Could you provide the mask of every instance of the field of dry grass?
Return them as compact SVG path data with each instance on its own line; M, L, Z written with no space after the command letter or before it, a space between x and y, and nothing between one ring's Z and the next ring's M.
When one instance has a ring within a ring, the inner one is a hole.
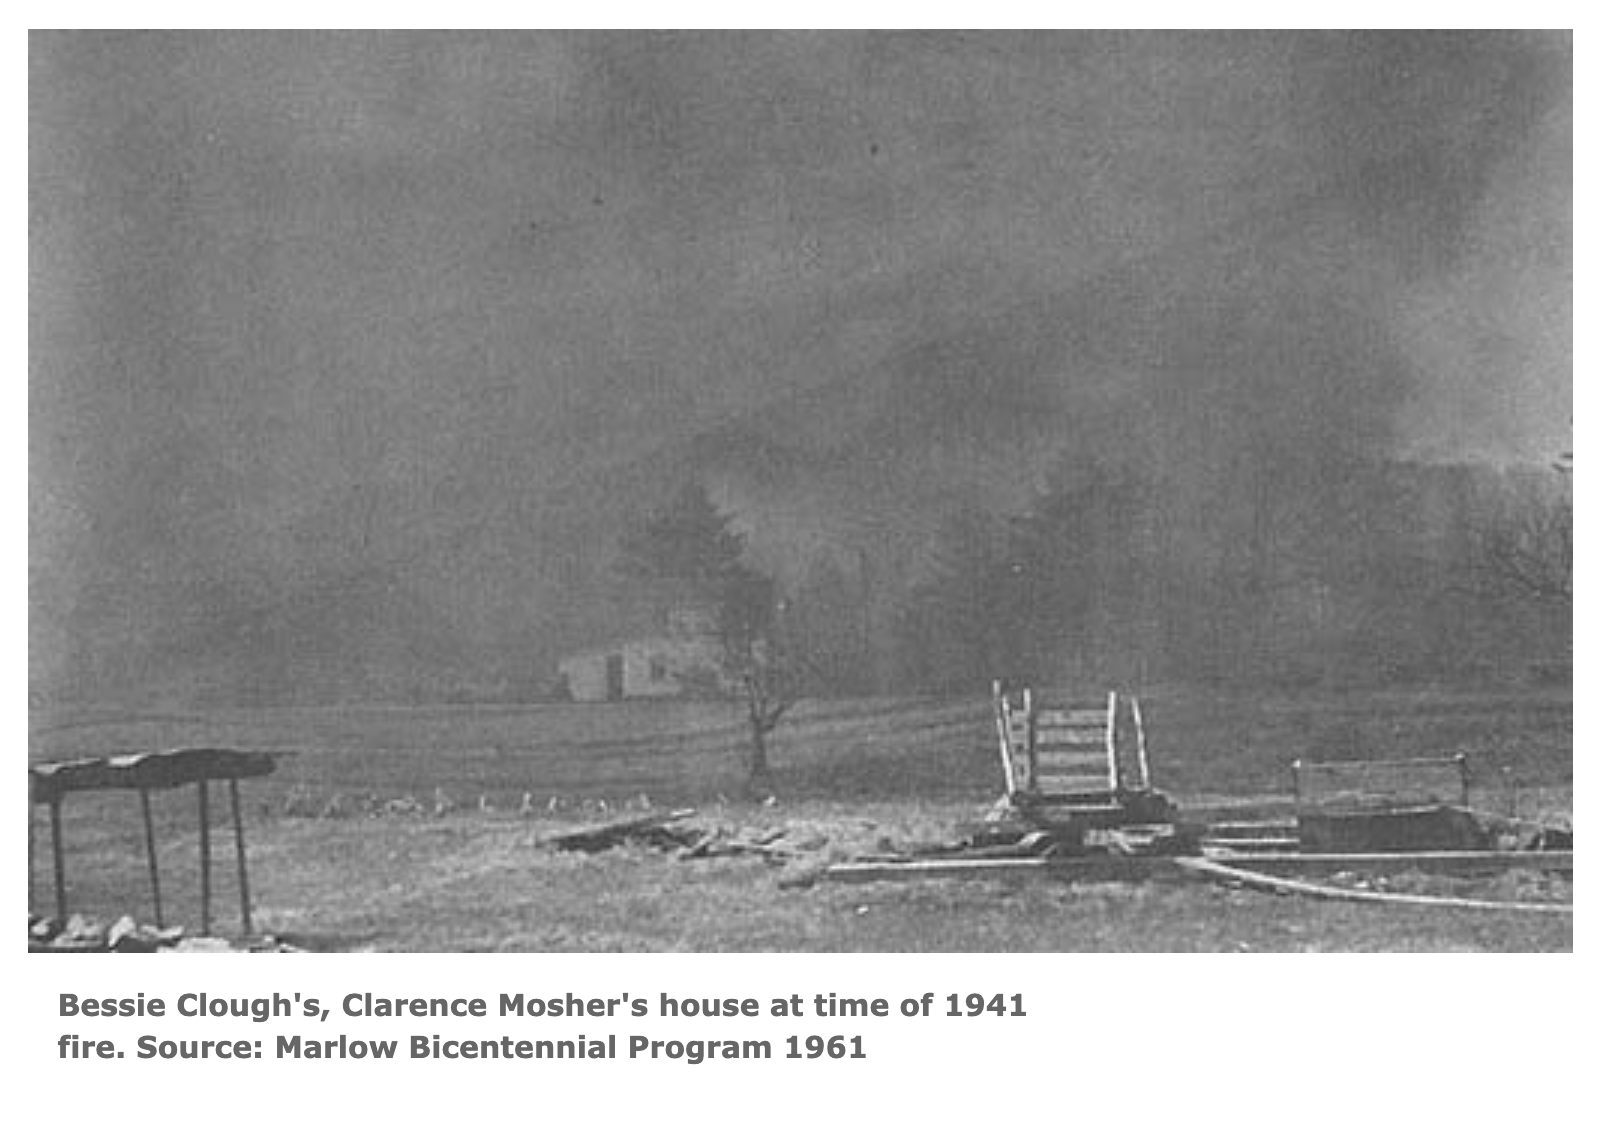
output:
M755 856L690 862L645 847L590 854L553 852L538 837L622 809L669 804L698 808L697 823L725 827L811 826L828 856L951 836L999 795L999 777L985 701L825 703L801 707L773 738L779 798L770 806L737 801L739 725L732 707L673 703L578 707L274 710L138 716L111 713L35 715L33 760L204 743L294 750L273 779L244 786L258 925L329 950L1566 950L1572 945L1571 917L1375 908L1237 892L1205 885L958 881L777 888L778 871ZM1469 755L1486 803L1550 816L1570 816L1572 707L1568 694L1519 691L1488 695L1426 694L1249 698L1177 691L1146 701L1157 781L1182 801L1285 795L1293 758ZM149 913L136 802L114 793L69 798L66 829L71 908L103 917ZM192 790L157 795L157 826L170 921L193 923L197 890ZM218 832L218 927L232 927L230 842Z

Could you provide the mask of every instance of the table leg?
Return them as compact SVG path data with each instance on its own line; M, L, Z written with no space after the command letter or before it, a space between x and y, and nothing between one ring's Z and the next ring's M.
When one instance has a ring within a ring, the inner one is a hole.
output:
M210 933L210 888L211 856L209 822L208 783L203 777L197 782L198 800L201 905L201 934L207 937Z
M246 859L246 850L238 782L236 778L229 778L229 790L235 840L241 911L241 922L245 936L252 935L252 927Z
M67 918L67 904L61 824L61 805L58 797L49 802L57 916L59 922L64 928Z
M141 786L139 790L145 837L146 848L153 902L155 923L158 928L165 926L162 907L156 844L154 834L149 789Z

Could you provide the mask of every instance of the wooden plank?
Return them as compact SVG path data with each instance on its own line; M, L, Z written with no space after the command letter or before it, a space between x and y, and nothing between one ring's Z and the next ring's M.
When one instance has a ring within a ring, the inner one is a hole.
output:
M1040 761L1051 760L1063 763L1088 764L1095 764L1101 768L1109 769L1110 756L1103 748L1082 748L1052 747L1038 749L1035 754L1035 758Z
M1007 793L1013 795L1021 788L1024 782L1020 777L1015 752L1002 715L997 722L1001 763L1005 778Z
M1468 767L1461 756L1450 757L1326 762L1295 762L1293 766L1295 793L1303 807L1359 807L1366 805L1436 803L1466 804L1469 797Z
M1017 707L1003 691L999 683L994 682L994 691L997 729L999 734L1000 754L1008 794L1013 795L1027 791L1030 787L1032 775L1029 753L1030 730L1028 712L1022 707Z
M1047 771L1039 769L1036 776L1040 787L1062 785L1084 785L1091 786L1097 791L1108 791L1113 788L1106 772L1102 770L1090 771Z
M1045 743L1039 742L1036 746L1037 750L1090 755L1096 755L1106 760L1110 757L1110 750L1104 738L1100 737L1097 741L1079 742L1056 740Z
M1107 793L1114 790L1107 778L1051 778L1039 776L1036 781L1037 791L1044 794L1099 793Z
M1198 823L1211 823L1233 821L1273 821L1288 825L1296 825L1296 818L1293 812L1293 797L1278 794L1257 797L1241 798L1202 798L1192 801L1184 799L1182 806L1183 818Z
M1440 757L1424 757L1319 761L1296 760L1294 764L1306 772L1333 771L1353 769L1373 770L1380 768L1411 770L1425 767L1458 769L1467 763L1463 753Z
M1085 815L1125 817L1126 809L1103 785L1089 789L1062 793L1039 793L1034 798L1041 807L1067 813Z
M1040 726L1082 727L1107 725L1109 716L1106 710L1097 708L1083 709L1046 709L1037 711L1037 721Z
M1109 768L1109 754L1101 748L1087 748L1053 747L1047 749L1040 747L1036 752L1036 758L1040 761L1053 760L1066 763L1095 763L1101 767Z
M691 817L696 812L692 808L659 812L588 826L548 836L539 840L537 844L569 851L592 851L607 848L637 834Z
M247 751L207 748L198 748L120 755L41 764L30 767L30 783L37 801L56 799L70 791L113 789L168 789L203 780L267 776L274 771L278 757L287 756L280 751Z
M1083 744L1057 741L1046 745L1040 745L1036 748L1072 753L1095 754L1108 759L1110 751L1105 739L1101 737L1096 743Z
M1148 761L1146 735L1141 713L1140 702L1136 697L1131 699L1132 715L1134 727L1138 768L1138 789L1152 789L1152 780Z
M1047 750L1038 750L1033 757L1040 763L1050 763L1063 766L1075 766L1100 769L1107 772L1110 767L1109 755L1102 750L1056 748Z
M1105 777L1092 778L1038 777L1036 781L1036 792L1047 796L1076 795L1089 795L1108 798L1115 792Z
M1118 721L1117 710L1117 695L1113 690L1108 694L1107 711L1107 745L1109 760L1108 770L1112 789L1118 788L1119 768L1115 730Z
M1103 749L1107 746L1107 733L1105 729L1092 727L1045 727L1040 724L1035 734L1037 745L1091 746Z
M1206 837L1203 842L1208 847L1215 847L1222 855L1226 850L1249 851L1294 851L1300 846L1297 836L1223 836L1221 837Z
M1218 821L1208 825L1205 834L1208 837L1255 836L1297 836L1298 823L1293 817L1284 819L1259 819Z
M860 861L830 865L821 875L822 879L844 882L962 877L976 879L1033 876L1066 880L1131 880L1179 876L1191 868L1185 867L1198 857L1148 856L1101 856L1045 858L1028 857L967 859L955 858L883 862ZM1468 853L1368 854L1385 862L1379 866L1390 869L1421 856L1451 857L1460 862L1475 861L1478 866L1502 870L1520 867L1541 871L1569 872L1573 867L1572 853ZM1256 854L1209 858L1215 865L1252 869L1275 865L1281 869L1304 868L1312 856ZM1435 860L1429 863L1442 874Z
M1054 858L1023 857L1005 858L954 858L896 862L851 862L831 865L821 873L820 879L844 883L861 883L883 881L910 881L941 878L996 879L1032 876L1064 881L1134 881L1160 877L1177 877L1184 873L1173 857L1094 856Z
M1093 776L1107 777L1109 773L1108 767L1103 757L1072 760L1063 760L1057 755L1038 754L1033 762L1040 775Z

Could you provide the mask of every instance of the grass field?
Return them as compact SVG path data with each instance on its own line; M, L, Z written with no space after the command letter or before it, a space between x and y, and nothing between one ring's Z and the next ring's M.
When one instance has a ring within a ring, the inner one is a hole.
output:
M536 838L614 809L666 804L697 807L706 826L811 826L829 854L950 836L998 797L1000 778L986 702L881 701L802 704L772 739L779 798L772 806L738 803L740 724L731 705L670 703L599 706L292 709L137 715L109 711L36 713L32 760L198 744L293 750L273 778L244 787L258 924L328 948L402 950L1563 950L1572 944L1571 918L1379 909L1172 884L1070 886L1042 881L884 883L778 890L775 870L752 858L688 862L640 847L584 856L539 848ZM1156 782L1183 802L1285 796L1293 758L1469 755L1483 803L1546 816L1570 817L1572 704L1567 692L1242 697L1186 690L1145 700ZM71 908L102 917L149 914L136 802L119 793L70 797L66 825ZM169 922L195 920L194 793L178 791L157 796L157 823ZM231 845L217 833L220 926L231 927Z

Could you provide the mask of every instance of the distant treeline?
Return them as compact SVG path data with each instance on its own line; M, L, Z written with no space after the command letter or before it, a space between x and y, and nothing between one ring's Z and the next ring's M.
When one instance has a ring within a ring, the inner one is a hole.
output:
M1540 470L1370 462L1312 476L1285 462L1276 477L1248 477L1239 493L1157 479L1134 464L1089 461L1061 468L1020 516L995 516L967 507L949 514L922 562L895 592L880 586L881 571L824 558L794 590L788 616L816 693L981 690L994 678L1046 683L1137 686L1162 681L1241 682L1275 685L1502 681L1505 677L1567 677L1571 646L1571 500L1567 464Z
M1570 681L1573 504L1568 459L1543 468L1424 464L1367 458L1263 461L1257 453L1232 465L1120 460L1112 453L1061 462L1024 507L1008 511L958 504L889 557L838 544L789 565L778 575L780 632L791 651L799 693L812 697L982 692L996 678L1096 690L1166 683L1357 686ZM257 618L235 620L203 640L179 638L119 651L86 639L72 685L32 691L35 705L119 699L147 704L528 703L557 697L558 643L499 646L466 641L390 577L369 572L305 593ZM594 601L574 608L581 643L608 642L661 629L614 619L617 603ZM630 585L600 563L595 595L623 594ZM758 542L761 516L734 518Z

